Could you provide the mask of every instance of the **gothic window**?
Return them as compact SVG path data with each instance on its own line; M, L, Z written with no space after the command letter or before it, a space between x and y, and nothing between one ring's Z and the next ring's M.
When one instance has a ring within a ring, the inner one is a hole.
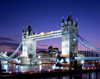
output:
M67 33L67 28L65 28L64 31L64 33Z
M64 31L67 31L67 28L65 28Z

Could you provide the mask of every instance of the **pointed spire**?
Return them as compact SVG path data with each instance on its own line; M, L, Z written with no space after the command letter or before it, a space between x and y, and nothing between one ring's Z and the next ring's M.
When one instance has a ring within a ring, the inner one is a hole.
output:
M72 15L70 10L69 16L73 16Z
M36 33L36 28L35 30L35 35Z
M27 31L32 31L30 24L29 26L28 24Z
M23 31L21 32L24 32L24 28L23 26Z
M62 18L62 23L64 23L64 15Z
M77 17L75 27L78 27L78 19Z
M71 12L70 11L67 21L73 21Z
M76 20L76 25L78 25L78 17Z

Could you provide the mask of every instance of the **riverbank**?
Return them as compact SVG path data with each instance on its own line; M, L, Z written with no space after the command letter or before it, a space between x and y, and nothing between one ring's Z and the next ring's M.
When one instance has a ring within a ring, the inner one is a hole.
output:
M46 71L36 72L37 71L33 72L32 71L30 72L26 72L12 73L5 73L2 75L0 75L0 78L5 79L9 78L12 79L24 78L25 79L32 78L30 79L37 78L43 78L44 79L50 77L48 78L53 77L58 77L56 78L60 79L61 76L65 76L69 75L70 77L70 79L72 79L73 74L74 75L78 75L77 78L78 79L82 79L82 74L84 73L88 73L89 75L89 79L90 79L90 73L92 72L96 72L96 78L97 79L98 74L97 73L100 72L100 68L98 71L98 69L92 70L66 70L56 69L53 71L49 71L51 70Z

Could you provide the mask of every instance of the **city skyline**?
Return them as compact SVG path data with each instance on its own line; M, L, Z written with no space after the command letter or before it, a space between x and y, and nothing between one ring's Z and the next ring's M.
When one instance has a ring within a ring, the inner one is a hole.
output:
M34 32L36 28L37 35L38 34L42 32L48 32L61 29L61 26L62 16L64 16L65 21L68 17L71 10L73 20L76 22L77 17L78 18L79 28L79 35L80 35L88 41L94 45L100 48L100 36L99 38L100 31L100 27L99 23L100 17L100 11L99 7L100 7L99 3L100 1L96 0L96 1L76 1L72 0L70 1L64 0L60 1L54 0L33 0L35 1L29 0L13 0L1 0L0 3L0 11L1 9L0 18L0 27L1 31L0 32L0 50L9 51L7 52L12 52L17 48L20 43L22 39L22 34L23 26L26 31L27 26L30 25L31 25L33 32ZM57 47L61 52L61 38L53 38L55 39L51 39L39 41L37 43L37 50L45 49L46 50L51 44L53 47Z

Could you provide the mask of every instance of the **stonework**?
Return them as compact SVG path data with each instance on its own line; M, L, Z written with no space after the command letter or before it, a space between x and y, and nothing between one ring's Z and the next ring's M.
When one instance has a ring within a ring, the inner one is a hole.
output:
M77 36L78 36L78 20L75 25L75 23L72 18L72 17L71 13L70 13L67 20L65 22L63 17L62 21L61 26L62 24L61 30L49 32L47 33L43 33L42 35L40 34L33 33L30 25L28 26L26 31L24 30L23 29L22 35L22 39L23 45L22 49L23 53L23 56L28 58L33 57L31 58L36 58L36 41L41 40L53 38L62 37L62 56L65 56L65 54L70 62L69 63L74 61L73 56L76 56L78 52L78 41L75 39L74 38L71 34L71 32Z
M62 31L62 56L66 55L68 58L70 62L69 63L74 61L73 57L77 55L78 51L78 41L75 39L74 38L71 34L71 32L77 36L78 36L78 23L76 26L75 23L72 18L72 15L70 14L67 20L64 22L64 17L62 20L62 24L61 22L62 28L61 27ZM74 54L74 55L73 56L73 54Z

